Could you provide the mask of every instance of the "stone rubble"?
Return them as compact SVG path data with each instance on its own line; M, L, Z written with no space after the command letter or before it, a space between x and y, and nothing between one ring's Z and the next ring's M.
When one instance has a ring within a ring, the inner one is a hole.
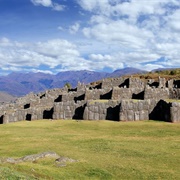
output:
M16 164L24 162L35 162L39 160L39 159L48 158L54 158L55 160L56 166L60 167L65 166L68 164L66 163L71 163L78 162L78 161L71 158L59 156L57 153L53 152L44 152L42 153L29 155L19 158L15 158L17 159L9 157L7 158L0 158L0 163L5 163Z

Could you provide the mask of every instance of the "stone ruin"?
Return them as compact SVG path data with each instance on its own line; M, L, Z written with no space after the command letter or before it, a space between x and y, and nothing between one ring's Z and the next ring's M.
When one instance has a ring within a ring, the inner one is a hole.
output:
M159 78L157 82L153 79L145 80L139 78L129 77L131 78L120 77L118 78L105 79L98 83L94 83L86 85L79 83L76 89L67 89L67 88L47 90L47 91L36 94L31 93L23 97L19 98L14 102L0 105L0 124L20 121L25 120L29 121L41 119L52 119L56 120L65 119L88 120L102 120L125 121L154 120L159 120L169 122L180 122L180 102L177 101L180 99L180 80L174 80L172 79L167 81L165 78Z

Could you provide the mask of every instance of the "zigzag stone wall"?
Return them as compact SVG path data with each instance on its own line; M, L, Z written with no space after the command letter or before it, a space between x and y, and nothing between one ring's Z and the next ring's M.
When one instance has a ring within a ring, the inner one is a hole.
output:
M132 121L153 119L156 120L162 120L172 122L180 122L180 102L166 102L166 99L180 99L180 80L171 80L167 81L163 78L159 78L157 82L153 80L142 80L138 78L113 78L104 80L98 84L90 84L85 86L84 84L79 83L76 89L69 89L65 88L59 89L48 90L44 92L36 94L31 93L26 96L19 98L13 103L4 104L0 106L0 124L26 120L30 121L40 119L73 119L96 120Z

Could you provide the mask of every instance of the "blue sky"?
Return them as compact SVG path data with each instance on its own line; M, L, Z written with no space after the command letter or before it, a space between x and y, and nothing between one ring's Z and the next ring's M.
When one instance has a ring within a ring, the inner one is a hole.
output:
M158 68L163 68L180 67L180 0L0 0L0 75L5 75L12 72L42 72L55 74L61 71L76 70L111 71L127 67L133 67L146 70L150 70Z

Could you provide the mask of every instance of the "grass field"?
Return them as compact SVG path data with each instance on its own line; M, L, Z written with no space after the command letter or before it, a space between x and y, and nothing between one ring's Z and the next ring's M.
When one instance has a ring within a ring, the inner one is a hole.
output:
M81 121L79 122L70 120L56 121L41 120L30 122L26 121L0 125L0 156L18 158L24 156L48 151L52 151L62 156L78 160L78 162L73 163L69 163L64 167L57 167L54 162L54 159L43 159L33 163L27 162L16 164L10 164L6 163L0 165L0 179L16 180L23 179L66 179L103 179L113 179L122 180L129 179L138 180L143 179L156 180L163 179L175 180L180 179L180 124L175 124L155 121L135 122L123 122L101 121Z

